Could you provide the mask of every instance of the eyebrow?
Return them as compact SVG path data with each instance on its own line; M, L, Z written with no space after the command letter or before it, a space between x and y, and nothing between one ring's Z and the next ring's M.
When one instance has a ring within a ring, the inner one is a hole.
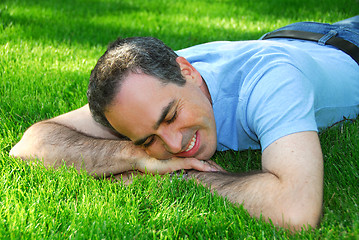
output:
M153 127L154 130L157 130L162 122L163 122L171 109L175 103L175 100L171 100L167 105L168 106L163 107L161 114L159 118L156 122L154 126ZM139 146L137 145L142 145L151 135L144 137L138 140L134 141L134 145Z

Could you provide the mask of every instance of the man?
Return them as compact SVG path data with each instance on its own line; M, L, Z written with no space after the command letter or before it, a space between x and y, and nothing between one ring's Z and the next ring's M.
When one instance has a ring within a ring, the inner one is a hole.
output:
M192 169L188 173L233 202L242 204L252 216L268 218L277 225L298 229L307 224L317 226L321 214L323 189L323 160L317 131L344 118L355 118L359 112L359 73L358 60L359 30L357 17L332 25L313 23L301 23L288 26L281 32L277 32L264 36L266 40L235 42L217 42L205 44L178 51L178 55L157 39L149 38L138 38L120 39L113 43L99 60L91 74L88 95L89 105L49 120L37 123L26 131L21 141L11 150L10 154L25 159L34 157L43 159L45 165L59 166L62 158L67 164L80 168L84 166L89 173L100 175L119 174L135 170L162 174L182 169ZM208 161L215 151L229 149L240 150L248 148L262 149L262 171L242 174L227 173L214 163ZM296 33L296 38L303 38L303 29L306 38L318 38L318 42L294 39L290 34Z

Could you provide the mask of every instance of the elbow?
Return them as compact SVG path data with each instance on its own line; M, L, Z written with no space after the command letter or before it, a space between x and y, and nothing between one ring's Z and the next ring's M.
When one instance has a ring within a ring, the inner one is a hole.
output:
M303 216L305 217L300 216L296 216L291 219L291 221L290 228L296 231L299 231L303 229L314 228L315 228L319 225L320 221L320 217L315 216Z
M303 230L301 229L316 228L319 224L321 219L322 213L322 204L319 205L321 206L302 207L291 210L289 212L287 215L287 220L285 220L283 225L286 225L283 227L288 227L293 230L298 231Z
M319 224L321 220L323 207L323 180L321 173L316 179L316 181L312 181L310 185L297 185L300 187L296 189L290 188L291 189L287 196L291 196L284 200L282 205L283 221L286 226L293 230L298 231L305 229L316 228Z
M10 156L14 158L18 158L24 160L29 160L37 156L36 155L33 151L31 151L31 145L21 140L20 142L19 142L10 150L9 155Z
M42 138L39 134L39 126L41 129L41 126L37 123L26 130L23 136L19 142L10 150L9 155L10 156L16 158L20 158L24 160L27 160L38 157L39 154L38 154L41 150L42 142Z
M29 143L26 143L26 141L22 139L10 150L9 155L10 156L16 158L21 158L19 159L25 160L29 158L30 157L26 157L29 155Z
M11 150L10 149L9 156L16 158L21 158L21 156L18 145L20 143L16 144Z

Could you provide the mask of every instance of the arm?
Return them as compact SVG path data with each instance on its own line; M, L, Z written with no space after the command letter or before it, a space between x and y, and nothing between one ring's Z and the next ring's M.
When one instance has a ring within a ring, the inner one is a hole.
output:
M210 173L190 171L190 173L202 181L205 185L210 185L211 189L233 202L242 204L252 216L259 217L262 215L266 220L270 218L274 224L295 229L299 229L304 225L309 224L314 227L318 224L320 217L322 208L323 188L323 160L319 140L316 132L303 132L293 134L280 138L264 150L262 157L262 171L243 175L219 173Z
M21 158L25 160L30 160L35 158L42 159L45 166L52 166L57 167L61 165L63 161L69 166L73 165L76 169L85 168L87 172L96 175L103 175L116 174L132 170L146 171L154 173L165 173L181 169L189 169L193 168L198 170L207 171L211 169L209 165L195 159L181 159L175 158L170 160L162 161L149 157L140 147L134 146L132 142L122 139L114 132L104 127L93 120L87 104L81 108L46 121L37 123L30 127L24 134L20 142L15 145L10 151L10 155Z

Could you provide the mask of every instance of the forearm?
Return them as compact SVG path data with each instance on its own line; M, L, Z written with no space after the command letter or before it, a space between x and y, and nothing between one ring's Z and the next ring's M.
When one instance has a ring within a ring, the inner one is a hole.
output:
M48 121L35 124L27 130L19 143L11 150L10 155L28 160L36 158L42 160L45 166L50 166L59 167L64 161L67 166L73 165L76 169L84 168L88 173L100 175L116 174L122 172L132 170L134 162L133 158L141 154L140 150L136 149L131 142L123 140L111 140L91 137L70 128L54 122Z
M261 216L268 221L268 217L276 225L298 229L304 225L309 224L312 226L316 226L319 220L321 209L318 211L316 205L321 204L314 201L322 198L320 193L314 191L304 195L299 194L303 189L295 189L303 187L294 183L288 183L283 181L273 174L269 172L255 172L242 174L230 173L214 173L191 171L188 173L196 178L202 183L220 195L235 203L243 204L243 206L251 215L259 218Z

